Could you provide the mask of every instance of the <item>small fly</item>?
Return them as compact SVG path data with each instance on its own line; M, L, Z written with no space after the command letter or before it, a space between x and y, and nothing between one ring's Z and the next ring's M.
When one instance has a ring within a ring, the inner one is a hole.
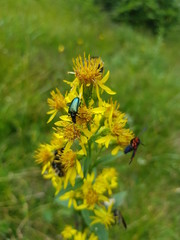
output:
M119 209L114 209L113 212L114 217L116 225L117 224L121 224L121 222L126 230L127 226L127 225L125 220Z

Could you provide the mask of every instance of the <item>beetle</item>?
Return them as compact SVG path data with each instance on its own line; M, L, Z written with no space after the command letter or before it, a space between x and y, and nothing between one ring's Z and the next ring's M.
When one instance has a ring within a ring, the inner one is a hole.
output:
M139 145L140 144L145 145L143 144L142 144L139 138L140 137L136 137L132 139L131 140L129 145L125 147L124 152L126 154L132 151L133 151L129 164L131 164L131 161L132 163L134 157L135 157L136 152Z
M71 116L73 123L76 123L76 116L78 112L79 104L80 106L80 101L79 97L75 97L70 104L68 112Z

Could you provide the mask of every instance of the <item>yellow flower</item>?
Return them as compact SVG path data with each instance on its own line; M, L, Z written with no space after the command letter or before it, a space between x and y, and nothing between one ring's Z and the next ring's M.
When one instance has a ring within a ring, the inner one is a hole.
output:
M96 89L96 93L99 100L101 100L100 96L99 89L100 88L108 93L108 94L113 95L116 93L113 91L108 87L104 85L108 79L109 77L109 70L107 73L103 78L104 66L104 64L100 57L90 57L90 54L87 59L84 53L84 59L80 56L73 60L74 68L73 66L74 72L69 72L75 74L76 77L74 81L70 83L67 81L64 82L68 83L73 88L75 88L81 84L82 84L86 87L88 87L92 86Z
M49 167L46 167L46 171L47 172L43 171L44 175L44 178L53 180L52 181L52 183L56 190L55 196L57 194L58 194L64 184L64 188L66 188L69 181L72 186L74 186L76 177L79 176L83 179L83 174L80 162L77 158L77 155L81 155L81 150L76 152L69 148L72 146L71 142L67 142L65 146L62 148L52 150L54 151L53 156L51 162L47 162L49 163L49 165L45 164Z
M60 120L55 123L56 126L61 127L56 129L58 135L56 135L57 139L59 134L59 138L63 138L66 141L73 141L80 138L81 136L81 132L79 128L78 126L77 128L77 125L73 123Z
M118 184L117 181L117 172L115 168L107 168L103 169L102 173L98 175L94 184L95 191L97 189L103 193L106 191L108 191L108 194L111 195L112 193L112 189L116 188Z
M91 225L98 223L104 224L107 229L110 228L108 227L115 223L114 216L111 210L113 205L110 205L107 210L103 205L102 207L97 209L98 210L94 210L95 216L91 216L91 220L92 218L93 220L91 223Z
M58 47L58 51L61 53L64 52L64 48L65 50L64 45L60 44Z
M73 228L69 225L68 224L62 232L61 231L61 235L62 235L64 239L82 240L98 240L98 238L94 233L90 233L89 229L87 227L84 231L84 232L77 231L77 230Z
M108 199L106 196L102 195L101 189L95 189L94 184L94 173L90 174L92 175L88 174L87 173L87 177L84 181L83 185L81 189L82 193L81 197L83 200L83 204L78 206L77 209L87 208L90 209L94 209L95 205L96 204L100 204L100 202L105 201L109 200Z
M116 145L114 149L112 151L112 155L113 155L117 154L119 150L123 150L125 146L127 146L132 138L134 137L133 132L126 128L125 127L127 122L127 118L125 118L125 114L121 112L118 110L119 106L116 101L114 104L111 99L110 103L101 102L100 105L105 107L106 109L104 116L105 116L104 126L99 130L102 134L103 136L96 140L96 143L105 145L106 148L108 148L110 143L112 143Z
M80 82L86 85L96 84L96 82L100 81L102 78L102 70L104 66L103 62L102 62L101 58L91 58L89 54L88 59L85 57L85 53L84 55L84 59L80 56L73 60L74 67L73 68L76 76Z
M111 127L112 121L117 121L118 117L120 119L124 119L125 115L125 113L120 112L119 109L120 105L116 102L118 101L113 102L111 98L109 102L108 100L108 103L103 102L100 104L106 108L106 110L104 114L105 118L108 119L108 122Z
M51 176L52 185L53 185L56 190L55 195L57 195L61 190L63 186L64 178L60 177L56 175L55 175L54 171ZM47 178L46 174L44 177Z
M74 236L74 240L86 240L87 232L86 234L86 230L84 233L78 231Z
M90 100L89 105L87 109L86 105L82 104L81 105L79 108L78 113L76 119L77 120L76 124L80 126L84 135L85 135L90 139L94 132L98 129L100 125L100 120L103 114L104 114L105 108L103 107L93 107L94 102ZM99 121L97 121L98 119Z
M35 156L36 161L38 164L42 164L42 174L49 168L54 157L53 149L51 145L47 144L41 144L39 148L38 149L37 151L36 149Z
M53 133L52 137L51 142L50 142L53 149L56 150L64 148L65 144L66 146L66 142L63 138L59 138L57 134Z
M48 98L48 100L47 101L49 106L51 110L46 113L50 115L51 115L47 123L51 122L56 115L58 111L59 111L65 108L66 107L66 103L65 99L61 93L60 92L58 88L56 88L56 93L54 90L50 93L52 98Z
M85 149L85 144L87 144L88 138L89 137L91 137L91 133L86 129L83 129L83 126L79 126L76 124L69 122L68 123L68 119L64 118L64 121L61 120L55 123L56 127L57 126L59 127L55 129L57 133L56 132L56 137L62 139L64 139L64 141L71 143L71 146L75 140L79 140L79 144L81 147L84 153L84 155L87 155L86 148ZM86 134L87 136L83 135Z
M115 155L119 152L117 151L122 151L128 144L129 146L130 140L134 138L134 133L129 129L124 128L121 130L121 134L118 136L117 137L116 142L117 146L113 149L111 153L113 154L111 155Z
M76 198L80 197L79 196L79 195L78 191L74 191L72 190L68 192L67 192L58 199L63 200L67 200L67 199L69 200L68 205L69 209L73 203L73 207L76 209L77 209L77 205Z
M70 239L76 234L77 230L72 228L72 226L68 225L67 225L61 233L64 239Z
M80 162L78 161L76 152L72 151L70 148L71 144L67 144L62 153L60 160L63 167L65 176L64 177L64 188L66 188L69 181L73 187L75 184L75 180L77 175L80 175L81 178L83 178L83 174Z
M87 240L98 240L98 238L93 232L89 237L89 239Z

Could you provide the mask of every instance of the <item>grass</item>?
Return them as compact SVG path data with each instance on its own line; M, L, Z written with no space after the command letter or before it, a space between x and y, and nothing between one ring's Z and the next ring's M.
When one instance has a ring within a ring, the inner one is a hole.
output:
M144 32L137 32L128 26L112 24L108 17L89 1L56 1L44 0L35 1L31 0L19 1L6 0L2 2L0 17L0 79L1 104L0 113L0 147L1 153L0 184L0 239L58 239L58 235L63 228L64 222L68 223L71 219L70 211L59 206L54 200L54 191L50 183L42 179L39 166L34 163L33 154L39 143L48 141L51 131L51 125L46 124L48 117L45 113L48 109L46 101L50 91L56 87L65 91L62 79L71 79L67 72L72 69L72 58L85 52L92 55L101 56L105 63L105 68L110 70L111 74L109 85L112 89L117 89L118 94L114 97L121 105L121 110L129 114L129 124L138 135L145 126L147 130L141 135L141 139L145 146L139 148L136 158L130 167L128 163L130 156L126 156L116 161L120 173L119 181L121 190L127 192L126 198L121 208L128 225L128 230L124 231L122 226L115 226L110 233L110 239L156 239L160 240L179 239L180 232L179 227L180 217L179 194L179 158L180 154L179 147L180 136L179 127L179 102L180 98L178 77L180 73L179 32L178 28L171 32L165 39L153 36ZM58 45L64 45L65 49L63 53L58 52Z

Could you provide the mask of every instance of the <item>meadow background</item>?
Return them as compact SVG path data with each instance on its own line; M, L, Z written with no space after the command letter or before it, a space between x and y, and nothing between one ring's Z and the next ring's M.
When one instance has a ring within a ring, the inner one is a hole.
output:
M62 79L73 79L67 72L72 70L72 58L84 53L102 57L105 65L105 71L110 70L109 87L117 92L113 99L119 101L121 111L126 112L129 118L129 125L137 135L146 127L146 131L142 133L141 138L146 147L140 146L132 165L128 165L130 156L126 155L112 163L119 171L119 188L124 194L121 209L128 225L128 229L124 230L122 226L115 226L111 229L109 239L145 240L150 239L167 240L180 238L180 163L180 123L179 119L180 107L180 28L176 24L163 36L159 34L154 34L147 29L139 29L127 24L113 22L108 12L102 11L100 7L92 1L54 0L26 0L22 1L2 0L0 10L0 154L0 239L60 239L60 234L66 223L72 223L71 210L61 207L54 197L54 190L50 182L42 179L40 166L35 164L33 155L40 142L48 142L50 137L52 124L45 124L49 117L45 114L48 110L47 99L50 95L50 91L58 87L64 93L66 86Z

